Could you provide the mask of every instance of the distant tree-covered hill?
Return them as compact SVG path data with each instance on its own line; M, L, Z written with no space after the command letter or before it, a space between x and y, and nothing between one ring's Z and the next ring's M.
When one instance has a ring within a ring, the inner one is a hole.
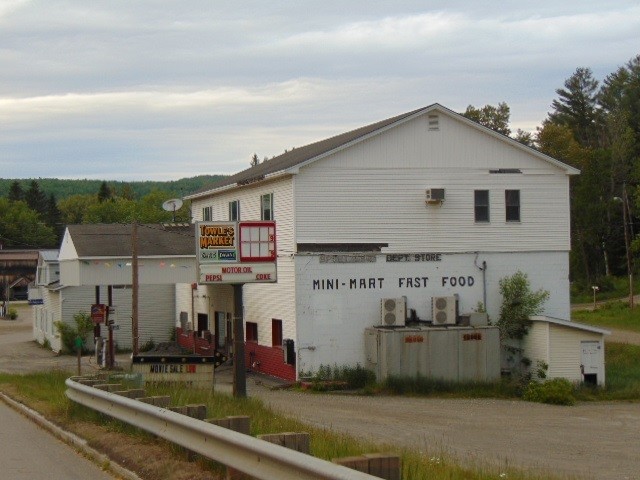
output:
M208 185L215 183L224 178L224 175L202 175L171 181L134 181L130 182L118 181L105 181L110 189L117 194L125 190L133 191L134 197L140 199L154 190L159 190L170 193L176 197L182 197L198 190ZM58 201L77 194L97 194L104 180L73 180L49 178L38 178L37 181L42 191L48 196L53 194ZM6 197L9 191L10 185L17 180L25 192L33 179L0 179L0 197Z

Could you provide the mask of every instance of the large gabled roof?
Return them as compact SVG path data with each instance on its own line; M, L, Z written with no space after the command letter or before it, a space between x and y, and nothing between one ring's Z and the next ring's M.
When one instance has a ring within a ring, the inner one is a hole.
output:
M132 238L133 226L129 224L82 224L67 226L67 234L71 239L79 258L112 257L130 257L132 253ZM194 232L195 224L139 224L137 229L138 235L138 256L195 256L195 243Z
M280 173L294 173L295 169L334 152L347 147L425 113L435 111L448 115L484 132L511 144L516 147L527 151L565 171L568 175L579 174L578 170L538 151L522 144L509 137L496 132L436 103L429 106L399 115L301 147L293 149L226 178L214 184L203 188L185 197L187 199L195 199L212 194L219 190L241 186L266 179L270 176Z

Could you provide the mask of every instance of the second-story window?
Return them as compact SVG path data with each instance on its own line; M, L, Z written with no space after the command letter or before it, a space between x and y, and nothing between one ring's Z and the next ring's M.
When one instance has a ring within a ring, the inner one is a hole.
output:
M229 221L240 221L240 205L239 200L236 200L229 202Z
M489 190L474 190L474 208L475 222L490 222L489 209Z
M211 221L212 219L212 207L204 207L202 210L202 220L205 221Z
M505 190L505 197L506 219L507 222L518 222L521 220L520 207L520 190Z
M270 220L270 221L274 220L273 203L273 194L269 193L261 196L261 220Z

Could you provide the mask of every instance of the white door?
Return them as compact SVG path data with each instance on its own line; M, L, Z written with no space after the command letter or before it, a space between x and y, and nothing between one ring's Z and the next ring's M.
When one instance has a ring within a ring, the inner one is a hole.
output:
M603 353L601 343L597 341L581 341L581 361L583 373L585 375L597 374L600 373L600 369L603 364Z

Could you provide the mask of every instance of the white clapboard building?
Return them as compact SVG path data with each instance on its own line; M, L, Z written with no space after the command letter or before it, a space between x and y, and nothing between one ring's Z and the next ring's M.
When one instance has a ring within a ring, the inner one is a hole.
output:
M132 225L116 224L84 224L67 226L59 251L41 253L36 281L39 301L33 308L33 321L34 337L40 344L48 344L55 352L64 348L56 323L63 322L75 328L74 315L80 313L89 315L93 304L111 305L110 319L116 323L113 333L115 345L121 349L132 349ZM176 323L176 284L185 283L190 286L196 278L193 225L177 224L139 224L137 231L139 292L138 297L139 323L139 344L168 341L174 334ZM107 327L101 325L100 335L107 338Z
M195 221L275 220L277 225L277 284L253 284L243 287L247 365L257 371L292 379L323 365L365 365L365 328L378 325L402 325L407 318L428 323L439 313L439 323L448 324L458 315L486 308L490 318L497 319L500 305L499 280L520 270L527 274L533 289L543 288L551 292L543 314L569 320L569 259L570 241L569 177L579 173L576 169L469 120L440 105L435 104L283 153L189 196ZM203 322L210 322L220 343L226 343L233 305L232 288L226 285L199 286L194 307ZM177 295L178 310L190 310L194 296L189 291ZM294 358L288 358L283 343L293 348Z

